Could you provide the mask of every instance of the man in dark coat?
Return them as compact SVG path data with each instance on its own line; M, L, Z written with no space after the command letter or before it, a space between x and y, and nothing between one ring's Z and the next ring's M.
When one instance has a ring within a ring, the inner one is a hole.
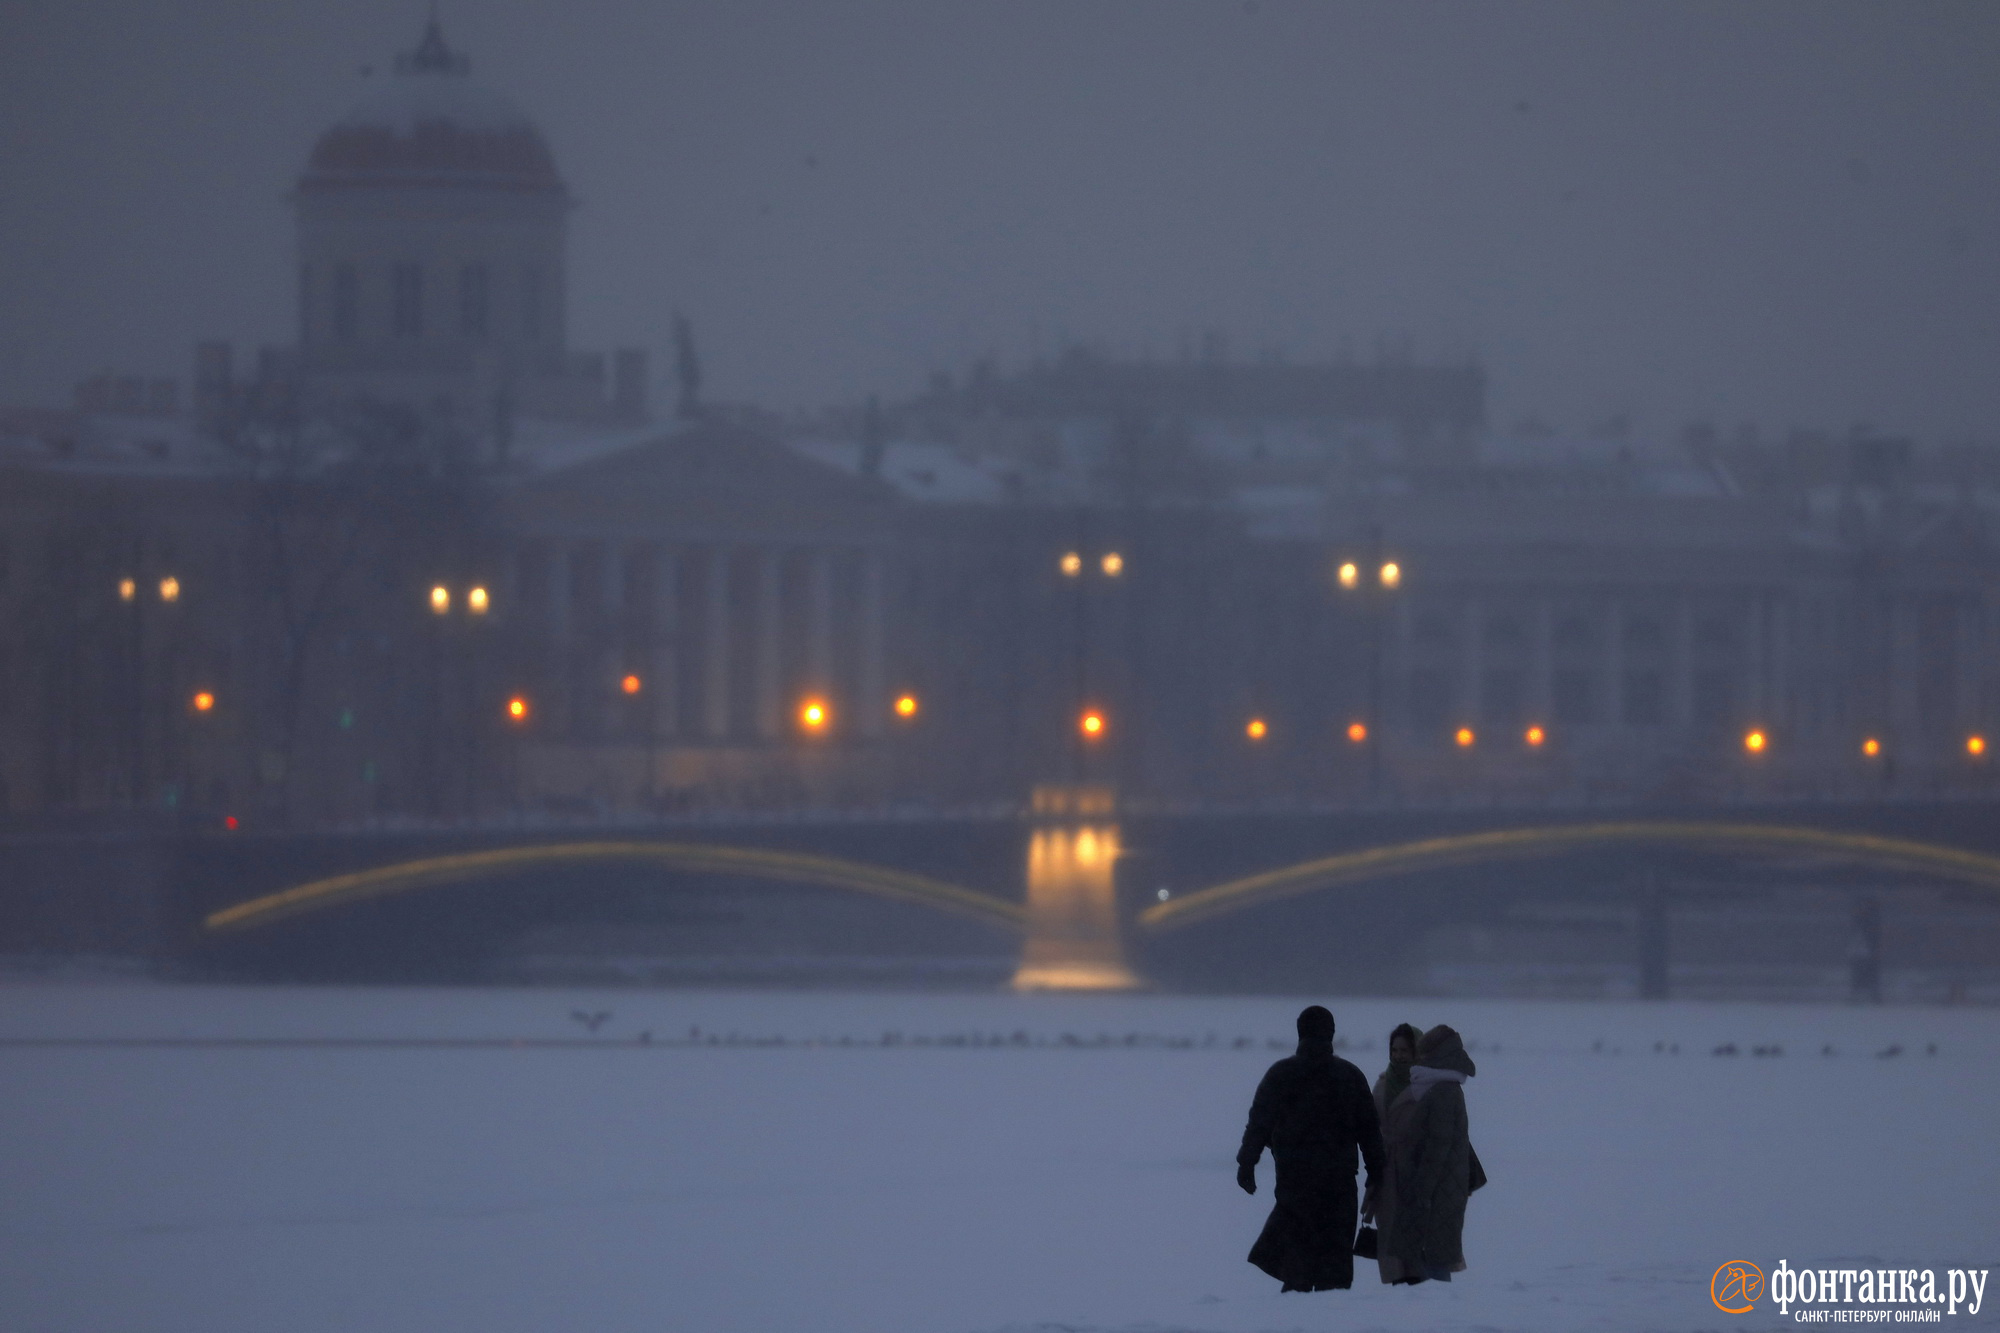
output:
M1276 1164L1275 1205L1247 1259L1281 1283L1284 1291L1345 1289L1351 1286L1358 1200L1356 1187L1357 1151L1366 1163L1370 1190L1383 1168L1383 1152L1376 1108L1366 1078L1356 1066L1333 1055L1334 1018L1326 1008L1314 1004L1298 1015L1298 1053L1272 1064L1257 1088L1238 1155L1238 1184L1248 1193L1256 1193L1255 1166L1268 1146Z
M1463 1223L1470 1191L1485 1180L1470 1147L1463 1083L1477 1072L1457 1032L1440 1024L1419 1039L1409 1087L1390 1104L1382 1125L1387 1147L1387 1167L1380 1195L1371 1190L1369 1202L1378 1227L1378 1263L1383 1282L1416 1284L1427 1280L1450 1281L1452 1273L1466 1270L1462 1246Z

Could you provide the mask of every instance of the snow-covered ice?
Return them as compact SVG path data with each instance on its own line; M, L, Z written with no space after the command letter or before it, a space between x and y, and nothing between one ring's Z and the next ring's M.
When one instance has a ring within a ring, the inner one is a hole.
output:
M2000 1013L1969 1009L1351 999L714 992L397 991L10 985L0 999L0 1329L308 1333L324 1330L670 1330L931 1333L1044 1330L1701 1330L1779 1326L1775 1310L1731 1317L1709 1300L1709 1275L1726 1259L1820 1267L2000 1268L2000 1150L1995 1143ZM1466 1271L1450 1284L1384 1290L1362 1261L1353 1292L1283 1296L1243 1259L1270 1203L1268 1158L1254 1199L1234 1188L1232 1157L1251 1089L1309 999L1334 1008L1351 1057L1373 1078L1394 1023L1451 1021L1472 1042L1481 1073L1467 1088L1474 1140L1493 1182L1470 1205ZM1947 1327L2000 1324L1990 1306ZM112 1037L131 1044L21 1044Z

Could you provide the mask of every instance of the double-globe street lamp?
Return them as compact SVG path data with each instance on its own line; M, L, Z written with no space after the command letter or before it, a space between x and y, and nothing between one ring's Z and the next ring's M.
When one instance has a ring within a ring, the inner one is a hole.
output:
M1077 722L1077 745L1072 748L1073 780L1082 781L1088 752L1105 739L1111 724L1105 708L1092 701L1089 676L1090 640L1089 636L1088 583L1093 577L1113 582L1123 579L1128 563L1117 549L1105 550L1089 560L1081 549L1070 549L1063 553L1056 564L1064 579L1074 585L1073 609L1074 681L1078 709Z
M1380 727L1383 662L1382 619L1390 597L1400 590L1405 575L1400 561L1383 555L1380 533L1373 533L1365 556L1342 559L1335 569L1335 580L1343 594L1359 599L1367 619L1368 631L1365 716L1350 720L1346 734L1351 744L1367 746L1370 798L1380 800L1382 789L1382 765Z
M446 707L446 630L456 622L469 628L489 622L493 598L484 583L468 585L460 598L449 584L440 580L431 586L426 599L435 630L432 637L431 708L427 710L426 787L433 814L442 814L444 793L437 752L444 740L438 733ZM473 789L476 784L478 735L482 728L468 718L458 727L463 745L463 777L468 808L477 806ZM466 692L472 700L478 699L477 654L469 654L465 662ZM520 695L509 700L509 713L518 721L526 721L526 700ZM512 712L515 702L521 705L519 714Z

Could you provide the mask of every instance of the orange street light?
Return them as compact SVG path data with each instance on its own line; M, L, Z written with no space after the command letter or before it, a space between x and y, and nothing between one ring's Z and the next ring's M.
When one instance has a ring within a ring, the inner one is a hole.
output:
M177 602L181 592L181 585L177 577L170 575L165 577L160 581L158 589L160 598L163 602L172 603Z
M1353 721L1346 730L1346 734L1349 741L1356 744L1360 744L1366 742L1369 736L1369 729L1363 722Z
M1966 751L1969 756L1975 758L1983 756L1986 751L1987 743L1983 735L1973 734L1966 739Z
M1399 563L1393 562L1384 562L1380 569L1379 576L1381 587L1393 589L1400 585L1402 573Z
M904 693L895 700L893 707L897 716L904 719L912 719L919 713L919 701L913 693Z
M441 584L433 587L429 594L429 605L434 614L445 615L450 609L451 596L447 587Z
M1104 553L1100 563L1102 571L1107 577L1116 577L1120 575L1124 567L1124 561L1122 555L1115 551Z
M215 695L211 692L204 690L195 693L192 697L191 703L194 711L204 713L212 710L215 704Z
M1358 586L1360 576L1358 565L1352 561L1342 562L1337 571L1338 582L1344 589L1352 589Z
M801 705L798 713L800 726L806 731L816 733L824 730L830 719L830 708L823 700L815 698L806 700Z
M136 580L130 577L124 577L119 580L117 587L120 600L128 603L134 601L136 594Z
M1862 741L1861 750L1864 757L1871 759L1879 757L1882 750L1881 742L1876 738L1871 736Z
M1476 742L1476 734L1471 727L1461 727L1456 732L1454 738L1457 745L1462 748L1471 748Z
M506 713L510 721L518 724L527 722L531 711L529 702L524 696L516 695L509 698L506 705Z
M1524 732L1524 742L1531 747L1539 747L1544 744L1546 737L1545 729L1538 725L1532 725Z
M1245 732L1248 739L1254 742L1263 740L1268 735L1268 728L1266 723L1262 718L1254 717L1246 723Z
M1082 557L1078 552L1072 551L1064 554L1059 561L1060 570L1066 576L1074 577L1080 574L1082 567Z
M1766 749L1768 744L1768 737L1762 729L1753 729L1745 735L1743 743L1745 750L1754 755L1763 753Z
M470 613L476 615L483 615L488 612L490 604L490 597L487 589L482 586L475 586L468 591L467 598L467 606Z
M1097 710L1091 709L1084 712L1080 718L1079 727L1086 739L1096 739L1104 733L1107 725L1105 717Z
M637 674L627 674L621 680L620 687L626 695L637 695L641 691L643 682Z

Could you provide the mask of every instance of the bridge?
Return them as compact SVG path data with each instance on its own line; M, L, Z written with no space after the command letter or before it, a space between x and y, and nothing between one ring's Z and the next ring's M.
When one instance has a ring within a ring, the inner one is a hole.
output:
M593 950L636 938L678 959L677 980L787 973L791 979L853 979L856 967L908 972L940 959L956 960L934 979L1009 981L1024 988L1121 988L1145 984L1245 987L1396 984L1383 970L1393 943L1441 919L1488 920L1531 897L1610 898L1643 914L1674 894L1712 897L1801 881L1875 899L1920 886L2000 907L2000 811L1990 802L1826 804L1646 812L1531 809L1116 813L1106 800L1014 814L724 822L610 830L482 828L249 835L210 831L71 843L126 851L125 910L139 903L152 924L146 950L165 965L191 975L350 978L491 977L495 958L520 957L520 941L597 933ZM0 866L18 869L62 840L0 839ZM50 926L49 906L8 913L15 936L0 947L22 953L21 924ZM81 894L73 907L114 910L103 894ZM17 873L2 892L22 902Z

